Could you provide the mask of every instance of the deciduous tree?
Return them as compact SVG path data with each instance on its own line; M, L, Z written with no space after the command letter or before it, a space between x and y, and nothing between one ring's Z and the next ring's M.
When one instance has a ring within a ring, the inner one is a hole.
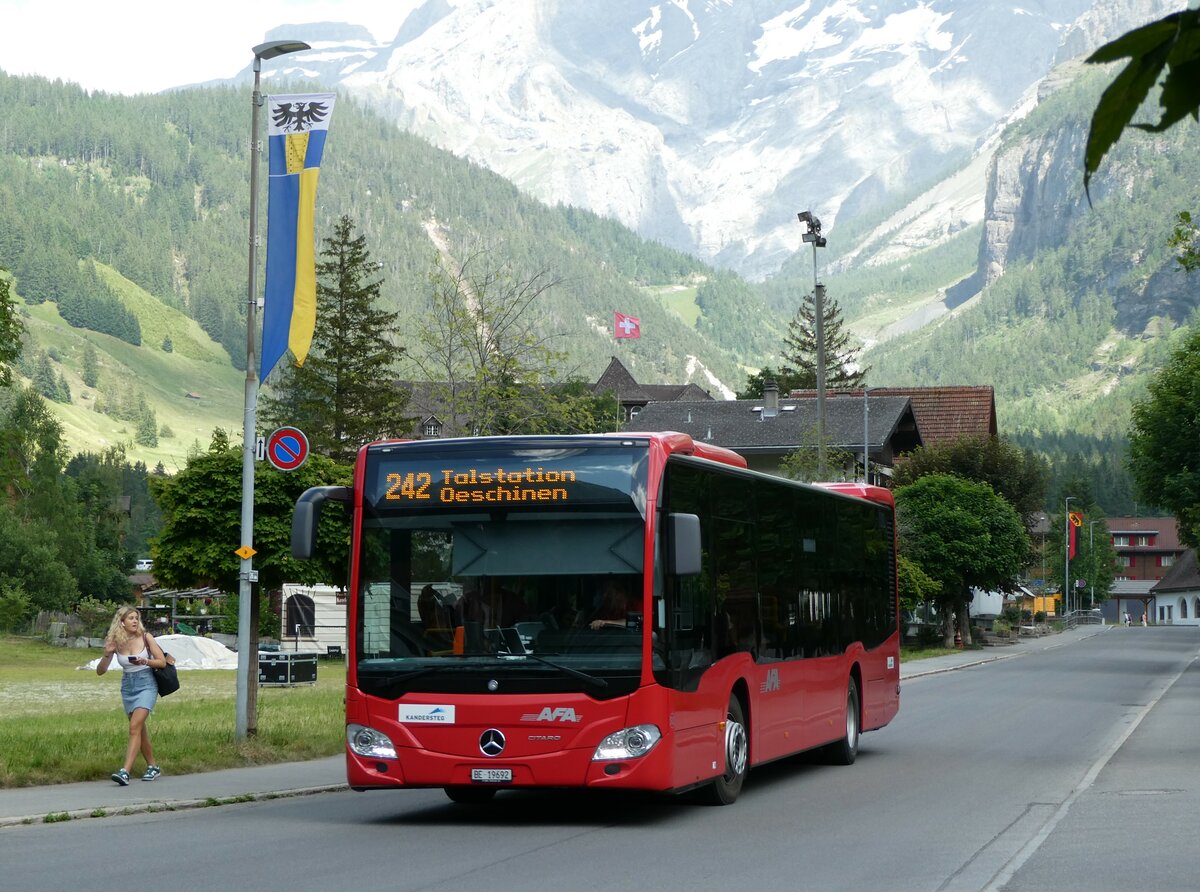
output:
M431 312L419 335L420 347L411 357L442 417L444 435L457 436L530 433L569 433L611 429L616 410L613 396L596 395L578 381L565 380L561 370L568 357L552 346L552 335L539 334L534 319L540 301L557 283L544 271L524 278L507 266L495 265L487 251L470 252L464 261L452 267L439 256L431 274Z
M1022 450L1004 437L964 437L950 442L920 447L896 461L894 482L896 486L908 485L929 474L953 474L966 479L989 484L996 493L1007 500L1020 513L1028 527L1032 526L1035 514L1044 507L1049 470L1043 460L1028 450Z
M16 362L21 350L21 336L24 329L16 310L15 302L11 295L9 278L2 268L0 268L0 387L5 387L12 383L12 369Z
M239 544L242 494L242 454L221 431L207 451L191 456L186 467L173 477L150 477L150 487L163 513L163 530L153 544L155 576L161 584L178 587L210 585L229 593L238 590L241 559L234 553ZM348 521L338 511L323 512L318 539L320 556L311 561L295 561L290 554L291 519L296 500L307 487L322 485L349 485L352 473L325 456L313 454L298 470L286 472L260 467L256 473L254 493L255 564L263 590L278 589L285 581L345 584L349 539Z
M1011 588L1030 555L1030 541L1017 511L986 484L946 474L931 474L896 490L898 525L902 549L927 575L942 585L937 598L943 620L943 636L946 647L953 644L955 617L965 643L971 642L967 612L972 587L988 590Z
M1191 547L1200 547L1200 326L1187 333L1166 364L1149 382L1146 398L1134 404L1131 413L1129 464L1135 486L1144 502L1160 506L1177 518L1180 540Z
M1128 126L1154 133L1165 131L1189 115L1196 121L1200 107L1200 9L1190 9L1171 14L1127 33L1096 50L1086 61L1093 63L1111 63L1126 59L1130 60L1103 94L1093 114L1085 154L1085 190L1107 152ZM1162 87L1158 101L1162 113L1156 123L1131 123L1151 90L1161 80Z

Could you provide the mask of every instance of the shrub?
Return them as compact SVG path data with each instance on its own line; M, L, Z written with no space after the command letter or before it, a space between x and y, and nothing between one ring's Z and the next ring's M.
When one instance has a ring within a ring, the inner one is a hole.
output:
M84 627L86 637L102 637L106 635L112 619L119 605L113 602L103 601L90 596L86 596L80 600L75 611Z
M0 585L0 629L14 631L31 617L34 611L32 600L20 584L12 585Z

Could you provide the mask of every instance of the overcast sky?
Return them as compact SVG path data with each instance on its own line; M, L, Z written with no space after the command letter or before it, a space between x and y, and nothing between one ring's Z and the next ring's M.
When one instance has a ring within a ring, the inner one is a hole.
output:
M263 42L266 31L279 25L317 21L339 21L366 26L380 42L392 39L406 15L420 0L202 0L196 3L179 3L168 0L0 0L0 69L9 74L36 74L78 83L87 89L122 93L155 92L175 86L234 76L252 61L252 47Z

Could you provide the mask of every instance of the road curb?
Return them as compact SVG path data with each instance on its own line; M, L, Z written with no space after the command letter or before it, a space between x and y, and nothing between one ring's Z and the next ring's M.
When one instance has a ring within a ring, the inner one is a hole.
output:
M348 784L341 783L279 791L267 791L228 797L210 797L190 799L166 799L138 803L111 809L101 807L42 813L26 816L0 817L0 828L41 824L67 823L75 820L183 810L273 800L349 790Z

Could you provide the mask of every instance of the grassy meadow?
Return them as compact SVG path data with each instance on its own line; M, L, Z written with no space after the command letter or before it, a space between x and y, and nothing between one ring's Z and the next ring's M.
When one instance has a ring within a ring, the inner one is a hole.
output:
M64 440L70 452L99 452L113 445L124 445L129 461L141 461L151 468L161 462L169 474L185 467L190 451L207 448L214 428L221 427L239 439L243 420L244 374L233 367L223 349L209 338L194 320L165 304L103 266L99 270L126 307L138 317L144 342L138 348L111 336L66 325L53 302L21 307L22 321L38 349L52 351L57 360L55 371L63 375L71 390L70 404L47 401L46 406L63 426ZM158 446L150 447L135 443L136 423L94 410L99 399L140 393L155 412L158 425L169 428L170 436L160 436ZM84 350L89 341L97 353L98 387L88 388L82 378ZM165 337L170 336L173 346L170 354L162 349Z
M129 728L120 703L120 671L111 671L103 676L77 668L103 654L101 650L56 647L39 640L0 636L0 788L106 779L123 761ZM321 660L315 685L258 689L258 735L241 741L236 738L236 672L231 670L181 670L181 690L160 700L149 721L156 758L166 773L180 774L251 765L318 758L341 753L344 741L343 718L344 670L342 662ZM139 757L136 772L144 768Z

